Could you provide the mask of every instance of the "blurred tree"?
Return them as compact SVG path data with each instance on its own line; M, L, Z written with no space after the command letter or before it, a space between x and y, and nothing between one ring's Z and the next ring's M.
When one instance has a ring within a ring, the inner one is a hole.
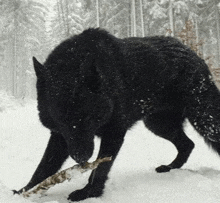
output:
M141 23L141 27L142 37L146 36L145 35L144 24L144 19L143 6L143 1L141 0L140 1L139 5L140 3L140 13Z
M196 43L204 42L197 53L203 53L204 57L211 56L210 52L215 53L215 59L219 60L220 40L219 23L219 0L180 0L176 1L172 0L101 0L58 0L54 1L40 0L16 0L10 1L0 0L0 56L1 60L0 69L0 83L1 87L6 89L18 97L23 97L31 93L34 86L35 73L33 72L31 59L33 52L42 62L53 47L65 39L72 35L78 34L90 27L100 27L106 29L114 35L121 38L132 36L158 35L171 34L178 36L180 32L184 36L184 29L187 30L187 22L191 22L194 27L193 30ZM191 34L187 31L185 37L188 35L188 41Z
M201 57L202 55L202 53L200 51L200 46L202 46L204 42L203 40L198 40L196 33L196 30L194 24L192 20L189 20L185 22L185 24L184 28L181 30L182 31L177 33L177 37L186 45L187 45Z
M96 0L96 22L97 22L96 26L99 27L100 27L100 19L99 12L100 14L99 0Z
M199 15L201 18L201 26L206 34L207 43L211 45L211 44L215 44L215 47L212 48L212 51L215 50L215 62L216 60L215 66L216 68L219 67L220 59L220 38L219 11L219 7L220 1L218 0L205 0L199 5L202 5L202 9L200 10Z
M11 92L13 96L20 97L24 97L26 93L26 82L27 74L26 70L28 70L30 65L31 54L30 49L35 44L40 45L40 36L42 36L44 26L42 26L44 22L44 18L47 9L40 3L29 0L16 0L12 1L1 1L0 13L2 20L2 25L4 29L2 36L6 36L7 40L4 52L4 57L6 74L9 76L7 80L7 90Z
M94 21L95 15L96 13L94 1L89 1L91 0L86 1L72 0L57 0L54 5L53 11L55 14L51 19L51 23L49 33L50 38L54 47L56 45L65 39L75 34L79 34L80 33L85 29L89 27L94 27L97 25Z
M167 14L167 10L165 6L163 1L159 2L158 0L143 0L144 13L147 15L144 15L145 28L145 32L148 36L152 35L165 34L166 31L169 27L168 20L167 22L168 17Z
M113 34L118 37L123 37L130 36L131 31L130 10L130 1L122 0L109 0L105 2L101 1L103 2L100 5L100 27L104 28L111 32Z
M135 0L131 0L131 35L132 37L136 37L137 35L136 20L136 4Z

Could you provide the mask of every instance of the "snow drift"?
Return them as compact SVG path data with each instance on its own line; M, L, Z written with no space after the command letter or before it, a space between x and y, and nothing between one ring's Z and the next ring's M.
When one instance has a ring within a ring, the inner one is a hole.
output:
M119 203L134 203L132 202L141 203L145 202L154 203L199 203L203 202L210 203L215 203L220 201L220 158L207 147L191 126L187 122L185 128L186 133L194 142L196 146L187 162L181 170L174 170L168 173L158 174L154 170L158 165L170 163L176 155L176 151L172 144L162 139L157 137L145 128L142 122L138 122L132 129L128 131L125 142L113 167L106 185L105 194L100 198L93 198L81 201L87 203ZM19 189L27 183L37 166L43 153L50 135L49 131L40 124L36 107L36 102L31 102L24 106L17 106L13 108L5 108L0 114L0 130L1 134L0 151L0 203L29 203L33 202L40 203L67 203L68 194L74 190L82 188L87 182L89 172L75 179L55 186L48 191L44 197L34 196L28 199L13 194L12 189ZM68 159L62 169L69 167L75 164L74 160ZM90 160L94 161L98 150L99 140L95 139L96 147L94 155Z

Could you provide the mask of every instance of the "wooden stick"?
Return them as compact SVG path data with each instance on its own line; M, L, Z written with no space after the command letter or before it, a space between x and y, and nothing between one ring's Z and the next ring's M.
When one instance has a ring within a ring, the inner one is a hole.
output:
M78 164L66 169L59 172L49 177L40 183L30 190L28 191L24 191L21 193L23 196L24 197L30 197L30 195L35 194L42 194L46 192L47 190L55 185L64 182L65 180L69 180L68 181L72 179L75 170L81 171L80 172L82 173L87 172L87 171L96 169L100 163L104 162L108 162L112 160L112 157L107 157L103 158L100 158L91 163L88 163L88 162L84 165L82 166Z

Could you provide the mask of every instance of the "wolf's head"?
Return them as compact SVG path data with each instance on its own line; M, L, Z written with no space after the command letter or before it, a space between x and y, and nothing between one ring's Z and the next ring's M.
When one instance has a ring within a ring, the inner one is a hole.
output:
M93 142L94 136L98 129L108 121L113 111L113 102L102 88L102 78L96 68L95 64L81 61L80 67L72 68L71 70L66 67L62 67L62 71L60 70L59 61L56 63L48 63L42 64L33 57L34 68L36 73L37 79L38 107L41 122L52 131L55 130L63 135L64 139L66 140L70 156L79 163L87 161L92 155L94 146Z

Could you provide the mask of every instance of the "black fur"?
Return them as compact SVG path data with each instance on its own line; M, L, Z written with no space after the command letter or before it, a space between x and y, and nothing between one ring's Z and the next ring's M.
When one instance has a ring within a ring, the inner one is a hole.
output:
M77 201L91 197L97 197L102 194L107 176L122 144L127 130L138 120L143 120L147 128L159 136L171 141L176 147L178 151L177 157L170 165L157 167L157 172L165 172L175 168L180 168L187 160L195 144L183 132L183 122L187 118L210 146L220 154L219 134L220 120L220 93L213 82L212 77L205 62L187 47L174 38L168 37L153 37L118 39L101 29L90 29L65 41L55 48L42 66L34 57L34 65L37 77L38 105L40 119L44 125L51 130L51 137L43 158L29 183L24 189L29 189L57 171L69 155L81 165L91 157L93 150L93 143L94 135L98 135L102 139L98 157L113 156L113 162L101 164L91 175L88 183L83 189L70 193L69 200Z

